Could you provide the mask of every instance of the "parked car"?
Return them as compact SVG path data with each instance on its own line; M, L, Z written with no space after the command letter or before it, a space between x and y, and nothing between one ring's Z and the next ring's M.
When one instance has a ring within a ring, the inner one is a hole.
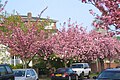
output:
M13 69L14 74L15 76L15 80L38 80L38 76L35 70L33 69Z
M55 73L51 74L51 80L78 80L78 75L70 68L58 68Z
M9 65L5 64L0 64L0 80L14 80L14 75L12 70Z
M89 67L88 63L73 63L71 66L72 70L76 72L77 73L79 77L84 78L84 77L91 78L89 76L91 72L91 68Z
M112 69L107 69L101 72L97 77L95 76L94 75L93 79L100 80L120 80L120 68L116 68Z

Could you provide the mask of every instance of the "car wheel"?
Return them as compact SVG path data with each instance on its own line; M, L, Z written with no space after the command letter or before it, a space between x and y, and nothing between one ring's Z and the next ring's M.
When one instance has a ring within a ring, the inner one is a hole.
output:
M72 77L70 78L72 79L69 78L68 80L78 80L79 79L77 75Z
M84 73L83 71L80 75L80 79L84 79Z
M90 71L86 77L88 78L86 79L90 79Z

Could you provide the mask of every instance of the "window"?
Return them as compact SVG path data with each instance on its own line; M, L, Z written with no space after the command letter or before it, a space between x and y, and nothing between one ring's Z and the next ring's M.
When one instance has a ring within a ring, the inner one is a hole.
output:
M1 76L6 74L7 72L4 66L0 66L0 71L1 75L0 73Z
M72 68L83 68L83 64L74 64L76 65L72 65Z
M85 64L85 68L89 68L89 65L87 64Z
M26 75L30 75L31 77L31 71L29 70L28 69Z
M10 67L9 66L5 66L7 70L8 74L9 74L13 73Z
M34 76L35 76L35 72L33 70L29 70L31 71L31 75Z
M61 73L63 73L67 70L63 68L59 68L59 70L58 68L56 72Z
M21 77L25 76L25 71L23 70L14 70L14 75L17 77Z
M67 69L66 72L72 73L74 71L71 69Z
M100 79L104 79L107 78L113 80L120 80L120 71L104 71L98 76L98 80L100 77Z
M83 64L79 64L78 66L79 68L83 68Z

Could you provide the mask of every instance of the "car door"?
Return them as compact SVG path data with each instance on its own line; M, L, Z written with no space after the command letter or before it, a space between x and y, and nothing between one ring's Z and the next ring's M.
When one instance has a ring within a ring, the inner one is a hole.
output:
M6 76L5 76L7 72L4 66L0 66L0 80L6 80Z
M89 68L88 64L84 64L84 75L88 75L89 73Z
M31 71L31 74L32 80L36 80L36 76L37 77L34 70L33 69L29 70Z
M31 75L31 71L29 70L27 70L26 73L26 80L33 80Z

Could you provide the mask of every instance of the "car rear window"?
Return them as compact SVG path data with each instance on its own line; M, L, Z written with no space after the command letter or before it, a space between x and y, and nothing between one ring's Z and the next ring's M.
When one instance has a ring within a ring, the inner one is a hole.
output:
M55 72L62 73L66 72L66 69L57 69L57 71Z
M71 72L69 73L73 72L73 70L69 68L61 68L63 69L59 69L55 72L60 73L69 72L67 73Z

